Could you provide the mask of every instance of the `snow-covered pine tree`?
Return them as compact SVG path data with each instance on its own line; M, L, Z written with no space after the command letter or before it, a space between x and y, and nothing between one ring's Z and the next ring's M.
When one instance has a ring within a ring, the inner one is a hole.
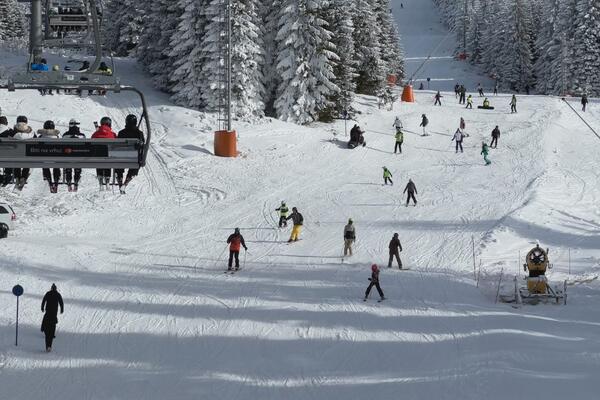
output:
M385 87L387 79L387 67L381 57L381 49L380 45L381 33L381 28L377 22L377 16L375 12L377 0L356 0L353 16L354 30L354 40L356 53L355 57L357 61L357 70L358 76L356 80L357 88L357 92L362 94L375 95Z
M576 7L576 15L574 24L573 49L572 48L573 60L577 62L570 63L570 74L572 78L572 91L577 94L587 93L592 95L596 95L600 94L600 0L578 0Z
M136 50L137 58L153 76L153 81L158 88L164 91L169 91L172 87L173 83L169 78L173 71L173 61L169 55L172 50L171 44L171 40L177 30L179 19L183 11L180 7L178 1L166 0L151 0L141 4L144 6L145 24L144 29L140 36L139 44Z
M23 17L19 8L15 0L0 0L0 41L12 40L13 39L20 39L24 37Z
M554 81L551 76L560 74L560 71L554 71L553 67L557 58L561 58L562 41L557 33L560 28L557 15L558 13L560 0L549 0L543 4L539 10L540 16L540 30L536 42L536 48L539 56L534 65L534 69L537 80L536 86L538 91L542 93L553 94L558 94L552 83Z
M375 9L377 22L380 28L380 41L381 58L385 66L387 75L396 75L399 81L404 79L404 69L403 52L400 43L400 36L390 8L390 0L375 0L376 7Z
M203 12L209 0L178 0L179 6L183 11L180 17L176 32L171 39L172 51L168 54L173 62L173 71L169 77L169 81L173 83L172 91L173 93L172 100L179 104L195 108L203 108L205 105L203 100L202 87L206 79L203 75L203 67L201 53L207 23Z
M334 77L333 64L339 59L333 51L332 36L324 19L324 8L327 4L327 0L283 0L278 32L276 38L278 56L276 70L281 79L275 106L279 118L285 121L303 124L315 121L318 117L320 112L330 105L330 99L339 89L333 82Z
M260 24L260 2L256 0L238 0L232 3L231 15L232 23L232 108L234 115L241 118L250 116L259 117L264 115L265 106L263 100L265 91L262 72L264 60L263 39ZM218 79L220 70L219 43L219 37L223 27L223 0L211 0L205 11L205 17L208 22L201 52L203 65L204 87L202 91L204 98L204 102L208 111L216 111L218 107L218 100L219 94Z
M265 88L265 95L264 99L265 105L265 114L272 117L276 117L276 112L274 105L277 95L277 89L280 83L280 78L277 73L276 67L277 51L276 37L279 25L279 21L281 14L281 6L282 0L264 0L261 6L261 15L264 27L263 44L264 55L263 76L263 81Z
M142 8L137 0L112 0L107 5L106 14L103 19L104 23L104 44L110 48L116 56L127 56L138 44L145 23Z

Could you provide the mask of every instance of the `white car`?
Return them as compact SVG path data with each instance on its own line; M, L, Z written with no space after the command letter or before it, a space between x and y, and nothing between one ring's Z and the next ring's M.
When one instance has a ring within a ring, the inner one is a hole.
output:
M5 224L9 231L10 230L14 229L14 223L16 220L16 215L14 211L11 206L7 203L0 203L0 227Z

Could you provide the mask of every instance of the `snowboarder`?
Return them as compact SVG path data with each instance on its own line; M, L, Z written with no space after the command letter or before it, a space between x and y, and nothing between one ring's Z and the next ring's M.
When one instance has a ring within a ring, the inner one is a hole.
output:
M64 303L61 295L57 290L57 286L53 283L51 286L51 290L47 292L43 298L40 311L45 312L40 330L45 333L45 338L46 352L51 352L53 340L55 338L56 326L58 322L57 316L59 306L60 308L60 313L64 314Z
M401 244L399 240L398 233L394 233L393 237L389 243L389 255L388 268L392 268L393 259L396 258L399 268L402 269L402 262L399 253L403 250Z
M477 86L477 90L478 92L480 97L484 97L483 87L482 87L480 83L479 82Z
M392 176L393 176L389 170L384 166L383 169L383 171L384 185L388 185L388 180L392 186L393 185Z
M279 207L274 211L278 211L280 215L279 222L279 228L286 227L287 227L287 218L289 210L284 201L282 201L280 207Z
M80 180L82 171L81 168L74 169L74 181L73 178L73 169L69 168L65 168L63 172L68 188L68 192L76 192L78 189L78 184ZM63 138L74 139L85 139L85 135L81 132L79 127L80 123L75 119L71 119L69 122L69 130L63 134Z
M588 99L587 94L584 93L582 96L581 101L582 107L582 111L584 112L586 111L586 107L588 102Z
M482 142L482 149L481 154L483 155L486 165L490 165L491 163L491 161L487 158L489 153L489 149L487 144L484 142Z
M403 132L401 130L397 130L396 134L395 135L395 144L394 153L395 155L398 149L400 154L402 153L403 136Z
M348 255L352 256L353 254L352 246L355 240L356 236L355 226L353 224L353 220L349 219L347 224L344 228L344 256Z
M438 91L435 96L435 101L434 106L437 105L441 106L441 97L443 97L440 92L441 91Z
M409 181L404 190L403 193L407 193L406 207L407 205L407 208L411 199L413 200L415 206L417 205L417 201L415 197L415 194L419 194L417 192L416 186L413 181L410 178Z
M460 88L459 97L459 104L465 104L466 94L466 89L463 84L462 86L461 84Z
M469 109L469 108L472 109L473 107L473 102L472 95L469 95L467 99L467 103L466 108Z
M381 300L385 300L384 294L380 286L379 281L379 270L377 265L373 264L371 267L372 273L371 278L367 279L371 282L370 283L365 293L364 301L366 301L367 300L371 290L373 286L375 286L381 298Z
M290 238L289 238L288 242L298 241L301 231L303 224L303 216L298 211L296 207L292 207L292 213L285 219L290 220L290 218L293 222L293 226Z
M144 134L138 127L138 120L136 116L132 114L126 115L125 128L118 133L118 139L137 139L142 146L144 142ZM125 190L132 179L138 175L140 169L129 169L124 182L123 181L124 169L115 169L115 172L119 189L121 194L126 194Z
M396 132L401 131L402 128L403 130L403 125L399 116L396 116L395 120L393 124L393 126L396 130Z
M103 117L100 122L100 125L96 132L92 135L92 139L116 139L117 135L113 131L111 127L112 125L112 120L108 117ZM105 190L110 181L111 171L110 169L97 169L97 177L99 184L101 190Z
M463 148L462 144L464 137L464 135L460 128L455 132L455 133L452 139L452 141L455 141L456 143L456 152L457 154L460 147L460 152L463 153Z
M17 116L17 122L13 129L14 130L14 134L13 138L19 140L26 140L35 138L35 133L34 135L33 130L28 124L28 120L26 116ZM30 174L30 168L14 168L14 174L16 182L15 189L22 190L25 185L26 184Z
M495 149L496 147L497 149L498 140L500 135L500 131L498 126L496 126L493 130L491 134L492 136L492 140L490 144L490 147Z
M489 98L484 98L484 100L482 106L483 109L493 109L490 105L490 103L488 99Z
M511 109L511 113L517 113L517 107L516 109L517 102L516 95L513 94L510 103Z
M49 168L43 168L43 178L47 181L51 193L57 193L57 190L61 175L61 170L58 168L53 168L52 175ZM60 139L60 132L55 129L55 123L50 120L44 122L43 129L37 130L37 137L47 139Z
M461 117L460 120L459 128L462 130L464 130L466 126L465 120Z
M426 128L429 122L429 121L426 115L424 114L422 114L422 121L420 125L418 126L423 127L423 132L422 136L428 136L427 131L426 133Z
M240 229L235 227L234 233L228 237L227 242L229 245L229 250L228 271L232 271L233 260L235 257L235 270L239 270L240 267L239 262L239 253L242 246L246 252L248 250L243 237L240 233Z

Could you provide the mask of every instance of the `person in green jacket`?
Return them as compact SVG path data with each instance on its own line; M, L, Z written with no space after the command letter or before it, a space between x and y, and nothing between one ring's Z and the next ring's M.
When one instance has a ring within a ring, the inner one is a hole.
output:
M383 172L384 184L387 185L388 181L389 181L392 186L393 184L393 182L391 178L392 176L391 172L384 166L383 168Z
M402 153L403 133L401 130L397 130L396 134L395 135L395 144L394 153L395 155L398 149L400 154L401 153Z
M492 164L491 163L491 162L487 157L489 153L489 149L487 144L484 142L482 142L482 149L481 154L483 155L486 165Z
M279 212L280 216L279 223L279 228L286 227L287 227L287 218L289 210L284 201L282 201L280 207L274 210Z
M466 108L470 108L471 109L473 108L473 104L472 95L469 95L467 99L467 103Z

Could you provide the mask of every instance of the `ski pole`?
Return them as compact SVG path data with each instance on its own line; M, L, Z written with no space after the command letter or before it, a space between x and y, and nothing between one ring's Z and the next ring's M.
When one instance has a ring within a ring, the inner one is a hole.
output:
M247 250L245 248L243 263L243 269L245 269L246 263Z

